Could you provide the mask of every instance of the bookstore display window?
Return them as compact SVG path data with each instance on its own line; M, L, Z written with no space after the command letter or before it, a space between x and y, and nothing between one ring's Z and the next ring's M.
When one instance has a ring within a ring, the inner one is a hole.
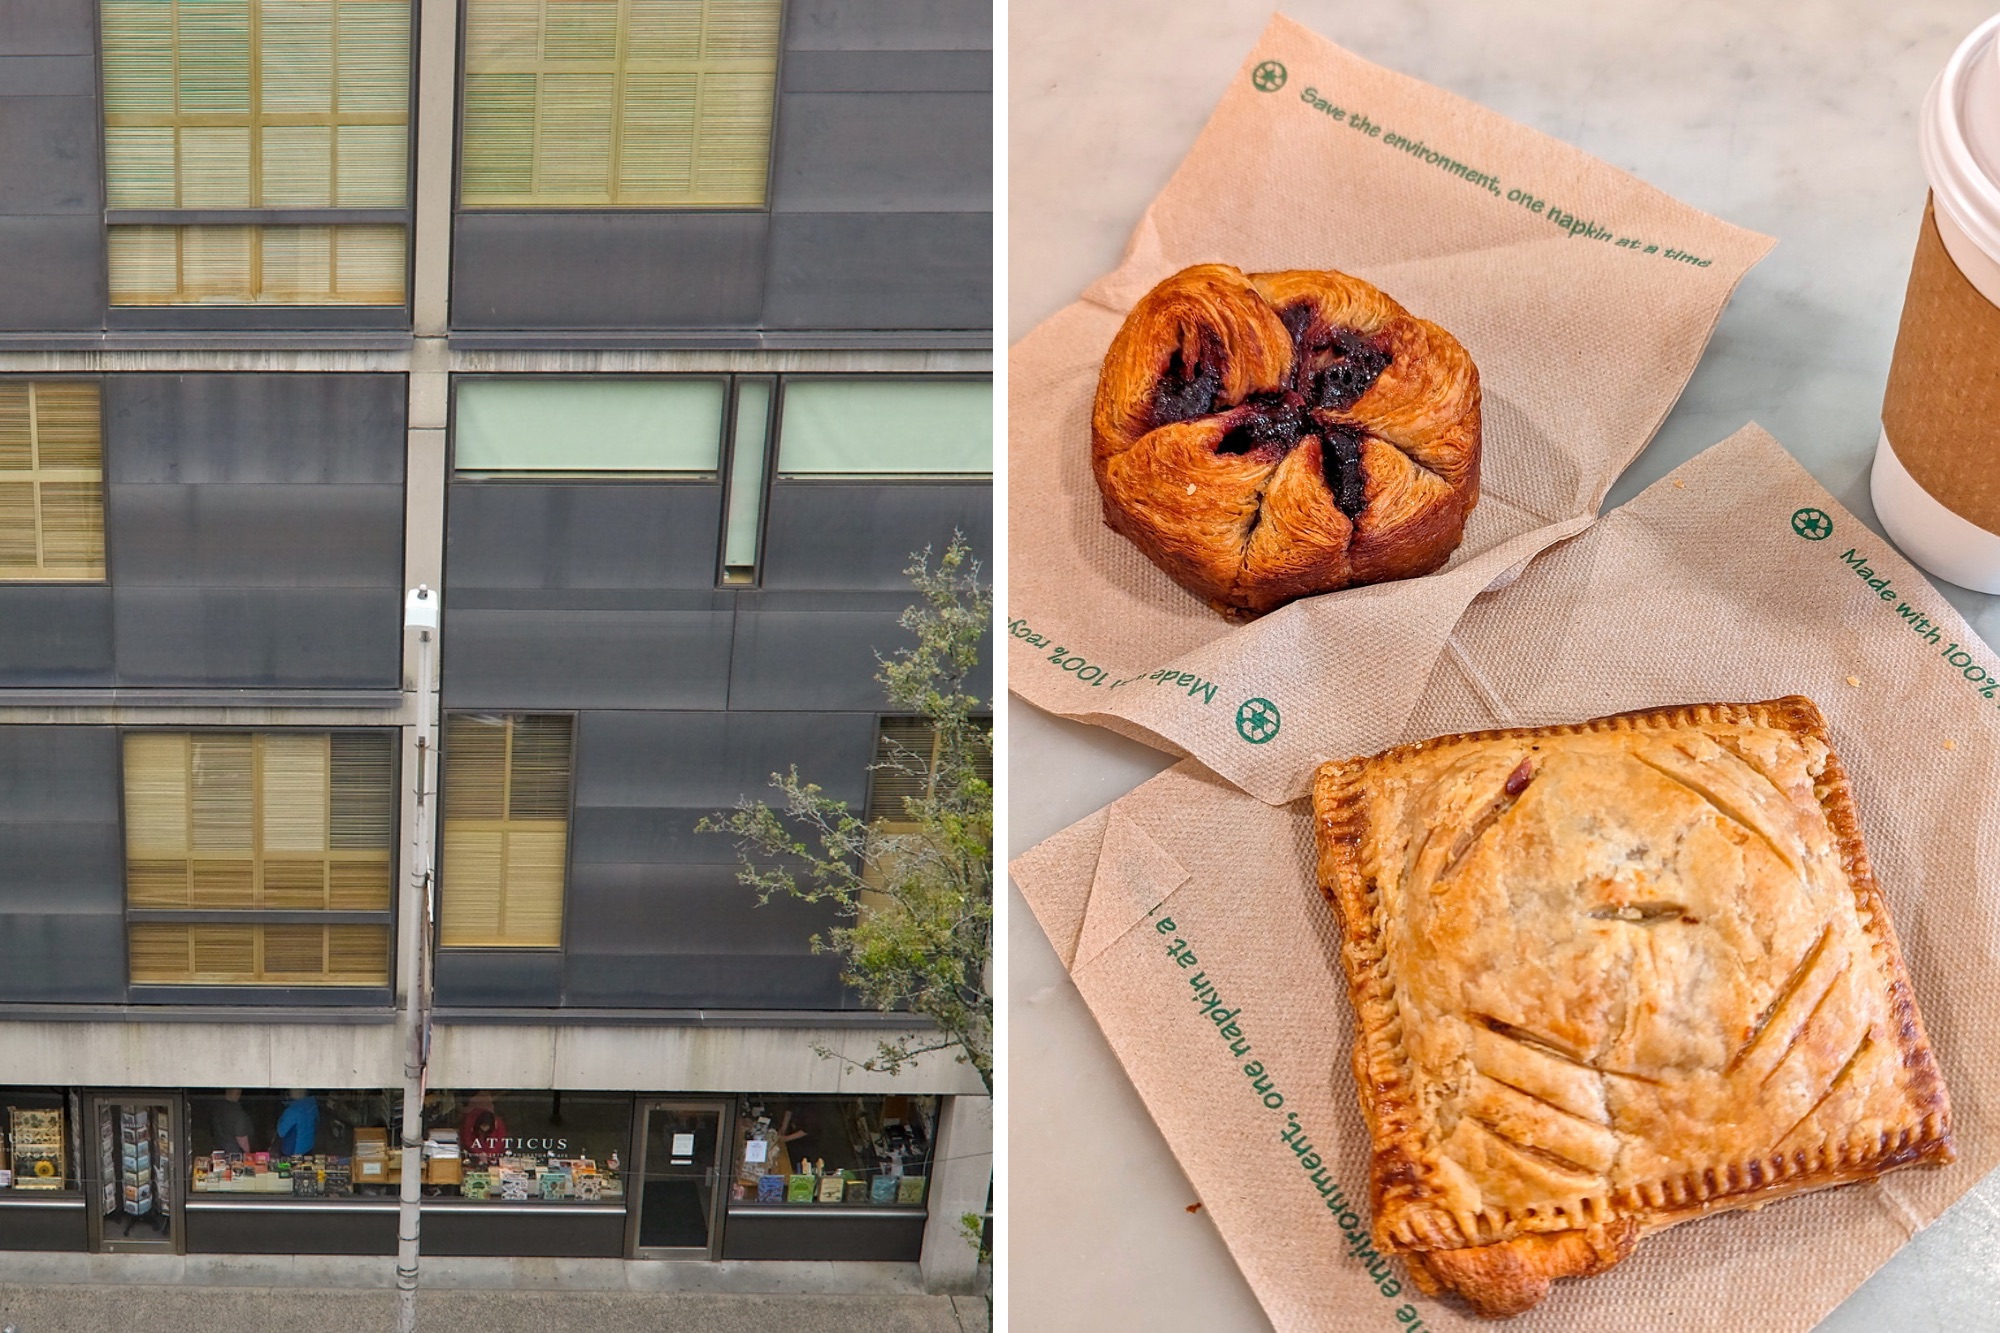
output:
M242 1194L337 1198L369 1193L396 1178L388 1153L396 1096L388 1091L195 1089L187 1094L191 1195Z
M740 1100L730 1209L805 1208L836 1204L884 1208L922 1207L926 1201L938 1107L935 1097L748 1097Z
M78 1190L76 1167L70 1150L68 1104L62 1092L45 1089L0 1089L0 1153L0 1190L8 1194L73 1193Z
M440 1182L441 1192L470 1202L539 1201L623 1205L625 1199L624 1156L631 1148L632 1098L544 1090L516 1092L472 1089L435 1094L426 1116L427 1154L457 1180Z

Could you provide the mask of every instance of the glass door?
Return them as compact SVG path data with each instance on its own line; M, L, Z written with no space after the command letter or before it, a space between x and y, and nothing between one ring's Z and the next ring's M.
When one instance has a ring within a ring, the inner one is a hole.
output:
M733 1104L721 1102L655 1101L641 1103L643 1122L634 1174L639 1194L634 1206L632 1254L641 1258L719 1258L722 1206L727 1193L721 1150L730 1137Z
M178 1183L176 1098L159 1094L93 1094L87 1124L86 1198L90 1206L92 1249L101 1252L175 1252L179 1249Z

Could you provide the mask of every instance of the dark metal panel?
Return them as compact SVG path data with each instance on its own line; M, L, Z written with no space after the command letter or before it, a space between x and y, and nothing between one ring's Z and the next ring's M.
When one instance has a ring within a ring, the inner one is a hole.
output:
M579 718L576 799L578 808L687 809L705 812L766 791L769 775L794 763L833 798L854 803L864 799L874 744L877 702L864 713L672 712L668 711L586 712ZM587 855L586 843L578 841L577 855ZM617 856L596 859L652 859Z
M837 1009L857 1007L839 980L840 959L827 955L684 955L675 957L591 954L573 951L567 954L565 1002L572 1005L605 1007Z
M662 970L674 970L689 955L758 955L768 957L774 967L788 967L792 959L811 957L810 939L840 923L831 907L779 896L760 906L754 889L737 882L735 865L678 866L578 864L573 867L569 885L567 949L574 955L654 956Z
M619 1258L623 1256L627 1216L625 1208L558 1208L536 1212L470 1205L426 1208L423 1217L423 1251L430 1255L526 1256Z
M764 323L775 328L984 328L991 325L992 217L986 213L950 212L887 214L793 213L773 215Z
M46 821L119 822L122 766L117 730L109 726L36 725L0 725L0 821L28 823Z
M197 483L206 482L402 484L406 451L405 376L390 374L198 373L109 375L104 380L107 479L113 483Z
M0 1250L80 1252L88 1248L87 1209L82 1206L63 1207L58 1205L24 1206L11 1204L0 1208Z
M397 1215L393 1209L339 1208L330 1206L292 1207L282 1202L219 1208L192 1205L183 1211L187 1253L393 1255L397 1247ZM425 1212L426 1241L435 1212Z
M446 556L447 586L454 589L575 588L603 589L714 588L721 505L720 483L547 483L505 482L455 482L450 489Z
M727 697L732 616L722 611L573 610L569 611L495 611L462 609L446 612L443 689L448 707L533 708L721 708Z
M102 208L98 163L97 114L94 96L0 96L0 208L11 214L60 214L93 213ZM88 62L67 58L6 63L24 65L37 82L48 82L49 73L80 70L88 81ZM15 87L0 82L0 92L15 93ZM10 72L0 67L0 78Z
M122 1002L126 997L124 920L121 912L79 913L7 913L0 913L0 1002Z
M778 213L988 213L992 205L992 97L985 92L839 93L786 93L780 119L772 207Z
M0 217L0 309L0 330L60 331L101 329L105 307L103 227L100 217L88 214Z
M553 1007L561 1002L562 954L548 950L479 950L439 949L435 954L437 1002L442 1005ZM448 867L441 867L440 893L449 893Z
M119 823L70 820L39 822L9 820L0 823L0 912L53 913L123 912L125 895L121 829Z
M861 51L795 50L788 53L782 65L783 90L787 93L836 93L949 92L990 94L993 86L993 57L990 50L939 51L871 50Z
M129 685L188 684L335 688L396 685L400 670L402 597L398 588L352 589L165 588L120 585L114 591L119 683Z
M787 50L885 50L919 52L939 50L992 49L992 6L984 0L791 0L786 25Z
M398 588L401 580L404 497L400 485L320 483L247 485L243 484L117 484L109 487L111 561L119 586L355 587Z
M764 548L763 587L768 590L823 590L840 589L896 591L914 595L904 572L914 553L929 547L935 555L949 546L954 530L964 535L983 565L989 566L992 546L992 489L989 483L871 483L780 480L772 486Z
M886 708L882 686L875 679L878 653L891 653L910 639L897 623L896 610L869 611L738 611L730 672L730 704L739 709L860 711Z
M462 329L737 327L759 323L768 219L764 212L599 212L461 213L456 220L453 259L453 323Z
M7 686L72 686L111 685L113 677L112 593L107 585L0 586L0 684Z
M733 1209L727 1216L722 1257L726 1259L918 1262L921 1254L926 1215L897 1213L878 1217L824 1217L756 1212Z

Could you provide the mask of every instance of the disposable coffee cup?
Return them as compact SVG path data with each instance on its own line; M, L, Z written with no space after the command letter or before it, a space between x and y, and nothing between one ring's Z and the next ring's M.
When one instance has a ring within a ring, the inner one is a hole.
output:
M1882 412L1882 432L1870 480L1874 506L1889 536L1914 562L1943 580L1982 592L2000 592L2000 15L1967 36L1927 93L1920 117L1920 150L1931 190L1913 264Z

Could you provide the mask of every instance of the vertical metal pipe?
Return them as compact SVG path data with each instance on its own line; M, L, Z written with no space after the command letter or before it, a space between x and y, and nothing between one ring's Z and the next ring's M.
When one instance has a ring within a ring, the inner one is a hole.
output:
M432 863L436 761L433 660L440 621L437 594L421 584L406 600L406 625L417 630L419 643L416 689L416 765L408 892L404 895L401 932L406 1046L400 1140L400 1194L397 1263L397 1333L416 1333L420 1251L421 1195L423 1180L423 1107L430 1038L431 978L429 962L434 897Z

